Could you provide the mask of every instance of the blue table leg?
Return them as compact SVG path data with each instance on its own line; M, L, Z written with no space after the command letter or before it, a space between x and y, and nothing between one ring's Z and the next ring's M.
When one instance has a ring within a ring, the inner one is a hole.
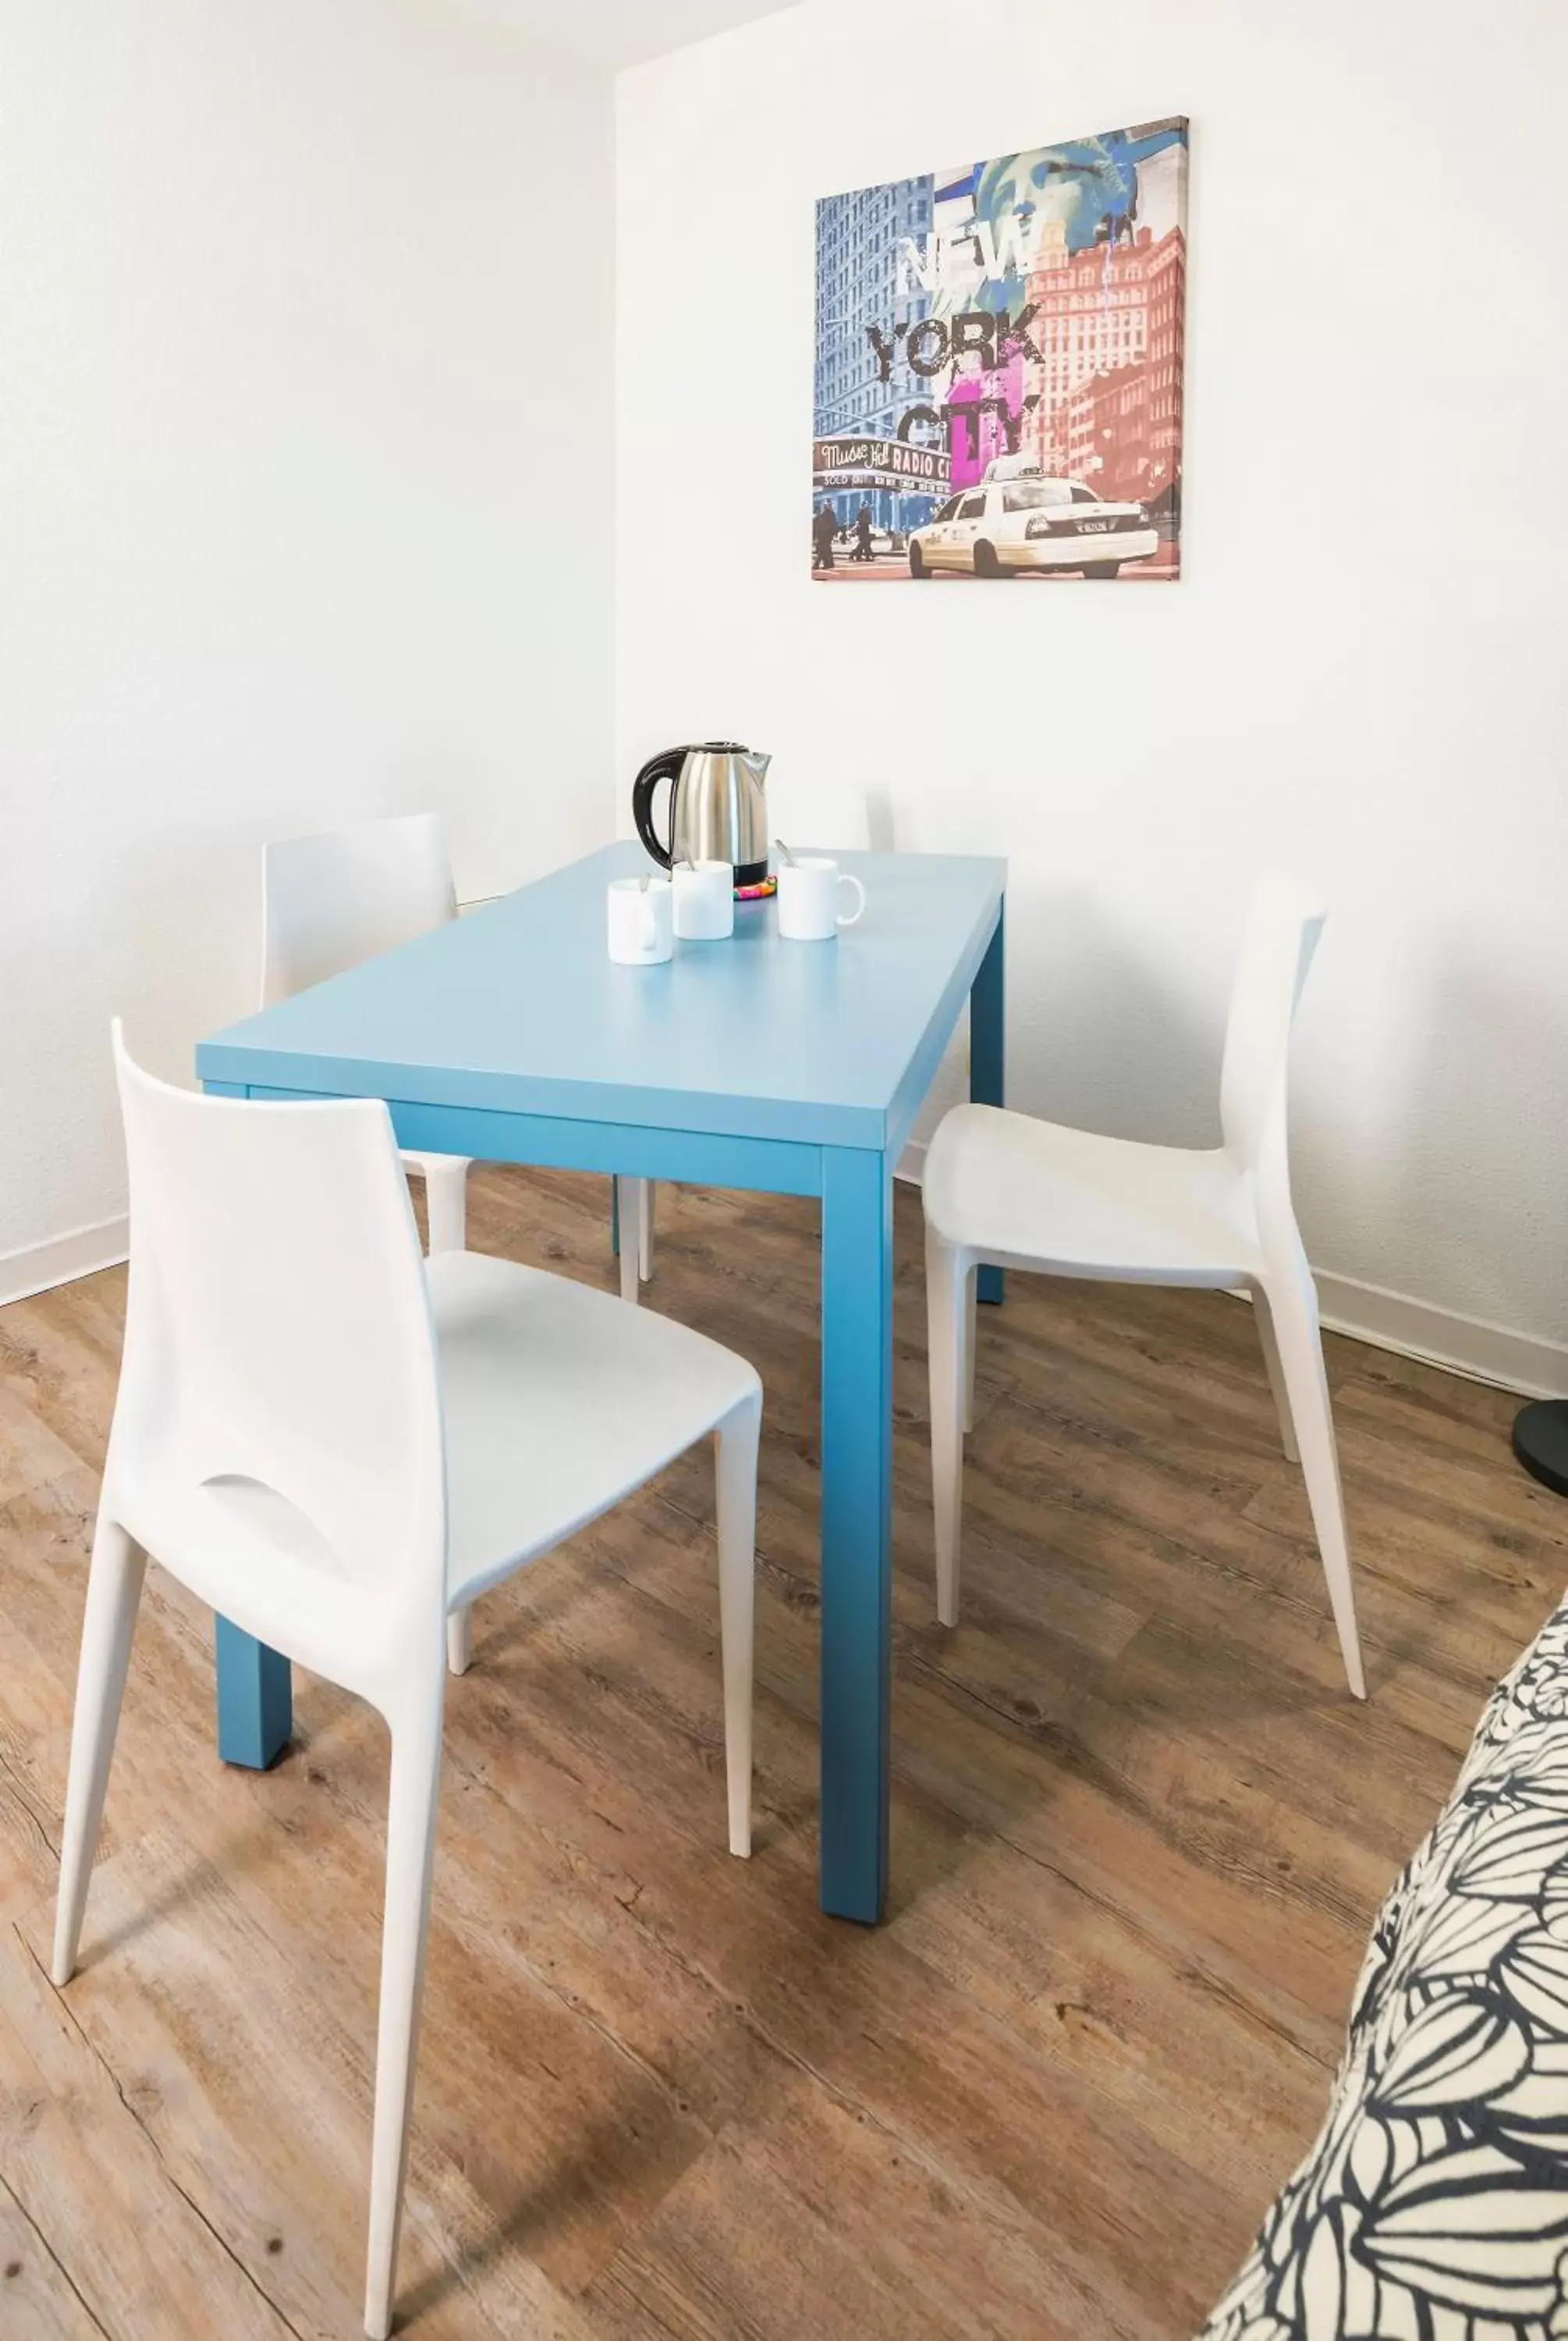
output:
M215 1621L219 1755L224 1762L252 1768L267 1769L284 1750L292 1728L292 1677L289 1660L218 1615Z
M875 1925L884 1915L888 1870L891 1616L891 1384L892 1195L890 1166L878 1151L826 1149L822 1160L821 1718L821 1903L827 1913Z
M972 1101L1000 1107L1005 1103L1005 904L999 909L997 928L971 987L969 1035L970 1093ZM988 1264L977 1270L977 1298L980 1302L999 1304L1004 1297L1004 1270Z

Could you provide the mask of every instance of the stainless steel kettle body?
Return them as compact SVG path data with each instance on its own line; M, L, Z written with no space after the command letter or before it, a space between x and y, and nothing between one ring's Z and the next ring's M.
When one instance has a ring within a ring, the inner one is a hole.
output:
M715 742L666 751L644 765L633 787L633 812L639 837L652 858L666 869L681 861L719 860L732 864L736 886L759 884L768 874L768 832L764 782L770 757L729 742ZM668 838L661 841L653 825L653 797L660 781L670 780Z

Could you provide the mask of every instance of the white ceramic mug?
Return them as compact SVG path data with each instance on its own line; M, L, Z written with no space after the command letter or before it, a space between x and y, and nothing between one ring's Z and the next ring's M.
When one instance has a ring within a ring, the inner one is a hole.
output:
M671 960L673 950L671 888L670 880L662 876L643 881L634 878L612 880L607 889L608 948L610 961L623 965L652 965Z
M784 939L812 941L834 939L839 928L854 924L863 913L867 901L865 886L851 873L842 871L831 857L799 857L778 869L778 931ZM854 909L845 914L838 911L839 888L851 887L856 898Z
M728 862L707 860L676 866L672 874L674 933L682 940L719 940L732 935L734 921L733 869Z

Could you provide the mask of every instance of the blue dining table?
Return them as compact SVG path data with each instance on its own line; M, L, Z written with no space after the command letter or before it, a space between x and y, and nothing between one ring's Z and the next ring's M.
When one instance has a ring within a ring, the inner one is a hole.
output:
M262 1099L377 1097L386 1101L401 1146L491 1161L819 1197L821 1212L820 1896L825 1911L871 1924L884 1917L888 1885L891 1614L892 1181L894 1168L963 1008L970 1003L970 1095L999 1105L1004 1089L1004 861L929 854L839 854L868 890L864 917L827 943L782 941L771 901L738 903L732 940L678 945L671 961L645 969L611 964L606 951L606 882L649 867L639 845L610 845L472 913L253 1016L199 1044L196 1071L208 1091ZM293 1723L289 1662L220 1618L217 1631L219 1753L227 1761L264 1768L283 1751ZM980 1270L979 1299L1001 1300L1000 1271Z

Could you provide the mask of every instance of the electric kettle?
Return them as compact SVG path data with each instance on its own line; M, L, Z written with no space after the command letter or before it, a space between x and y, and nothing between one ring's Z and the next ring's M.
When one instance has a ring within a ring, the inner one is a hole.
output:
M667 870L678 862L721 861L732 864L736 887L758 886L768 876L768 832L764 782L770 757L728 741L670 749L648 761L634 783L632 808L639 838L651 857ZM653 823L653 798L660 781L670 781L667 840L660 839Z

